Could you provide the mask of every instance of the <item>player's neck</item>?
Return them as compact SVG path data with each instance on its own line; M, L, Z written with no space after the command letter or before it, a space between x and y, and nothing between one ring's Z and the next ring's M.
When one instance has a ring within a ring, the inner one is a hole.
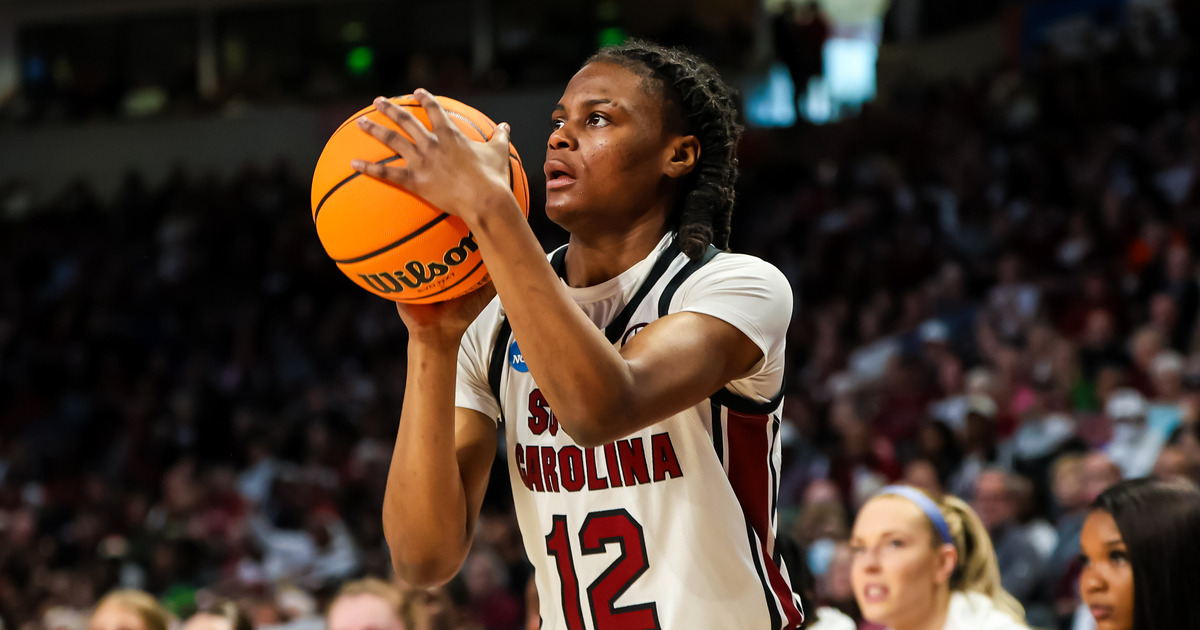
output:
M667 228L661 219L641 221L619 232L594 232L583 235L572 233L566 257L566 267L567 285L577 288L596 285L615 277L647 257L659 243Z

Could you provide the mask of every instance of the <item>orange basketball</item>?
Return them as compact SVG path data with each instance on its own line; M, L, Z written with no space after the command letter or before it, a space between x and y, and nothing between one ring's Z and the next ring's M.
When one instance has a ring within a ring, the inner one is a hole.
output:
M403 165L403 159L352 123L364 115L372 121L399 130L395 123L371 106L361 110L337 128L323 150L315 168L311 193L312 215L321 244L343 273L365 290L395 302L426 304L452 299L485 285L489 277L474 239L463 222L437 208L402 187L363 175L349 165L353 159L371 160L377 163ZM483 142L491 138L496 124L473 107L440 95L437 99L449 117L468 138ZM522 211L528 216L529 194L527 179L518 152L510 146L510 184ZM425 111L411 95L388 99L399 106L405 107L429 128L430 124Z

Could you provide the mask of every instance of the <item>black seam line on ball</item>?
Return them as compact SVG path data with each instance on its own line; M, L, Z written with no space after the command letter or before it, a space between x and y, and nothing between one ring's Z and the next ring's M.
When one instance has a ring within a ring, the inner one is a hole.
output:
M333 135L351 123L356 121L364 116L369 115L379 110L373 105L369 107L359 115L343 122L335 131ZM394 106L408 108L421 107L420 103L392 103Z
M314 222L327 199L339 188L362 173L356 172L341 181L330 189L319 202L313 216ZM472 120L454 111L446 111L448 115L460 119L470 125L480 136L483 141L487 142L487 135ZM334 135L348 124L377 111L377 108L373 107L361 115L345 122L335 131ZM391 103L399 107L412 108L423 107L418 103ZM401 157L397 155L374 163L381 165L389 163ZM519 164L520 157L516 156ZM511 173L510 175L510 188L511 186Z
M350 264L364 261L390 250L403 244L422 234L449 217L448 213L443 213L416 230L394 242L375 251L362 256L350 259L334 259L335 262L341 264Z
M518 168L524 171L523 163L519 155L518 155L510 148L510 159L516 160ZM515 175L510 165L509 181L511 190L513 188L514 198L517 192L514 187L515 185ZM527 208L530 201L529 197L528 182L526 180L525 193L525 204Z
M457 118L467 123L479 134L481 141L487 142L488 138L481 128L468 118L459 113L454 111L446 110L446 114Z
M318 204L313 216L314 224L319 214L325 203L335 191L363 173L355 172L342 180L330 189L323 197ZM394 155L376 162L377 165L384 165L402 158L398 155Z
M315 222L318 215L324 204L331 194L343 185L362 173L355 172L334 186L326 193L318 204L313 217ZM358 116L346 121L332 134L335 135L345 127L351 123L356 121L379 110L373 106ZM396 155L374 163L382 165L389 163L401 157ZM420 104L412 104L406 103L398 104L392 103L400 107L420 107Z

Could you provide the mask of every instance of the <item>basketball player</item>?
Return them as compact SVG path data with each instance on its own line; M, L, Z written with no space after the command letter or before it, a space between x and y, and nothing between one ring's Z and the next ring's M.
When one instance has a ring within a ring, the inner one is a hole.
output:
M525 550L535 569L542 627L548 630L797 628L803 611L775 547L780 405L784 368L784 338L793 307L789 286L779 270L754 257L726 253L736 173L735 147L739 133L732 91L708 64L682 51L636 42L596 53L570 81L552 114L545 164L547 215L571 234L568 245L545 257L508 187L508 127L501 124L488 144L465 139L427 92L415 93L433 123L430 132L403 110L380 99L375 104L413 139L361 119L362 128L405 158L404 166L354 162L359 171L403 186L467 223L478 243L500 299L480 291L448 303L397 307L410 333L406 395L385 497L384 527L396 570L406 581L432 585L452 578L466 557L497 445L497 421L504 428L504 448Z
M1001 584L998 563L989 534L976 513L967 504L950 494L936 498L911 486L887 486L865 503L855 519L850 544L853 556L851 575L855 598L865 620L893 630L1028 630L1022 606Z
M1152 477L1126 480L1101 493L1092 504L1081 534L1083 568L1079 580L1081 594L1099 630L1165 630L1179 628L1200 628L1200 569L1200 490L1183 480L1164 480Z

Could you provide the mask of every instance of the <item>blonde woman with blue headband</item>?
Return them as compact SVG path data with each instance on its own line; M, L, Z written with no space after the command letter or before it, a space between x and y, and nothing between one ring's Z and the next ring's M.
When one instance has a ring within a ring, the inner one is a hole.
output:
M920 490L906 486L887 486L864 504L855 521L850 542L853 555L851 580L857 602L865 620L896 630L1027 630L1021 605L1002 588L993 544L978 517L965 502L948 495L936 500Z

